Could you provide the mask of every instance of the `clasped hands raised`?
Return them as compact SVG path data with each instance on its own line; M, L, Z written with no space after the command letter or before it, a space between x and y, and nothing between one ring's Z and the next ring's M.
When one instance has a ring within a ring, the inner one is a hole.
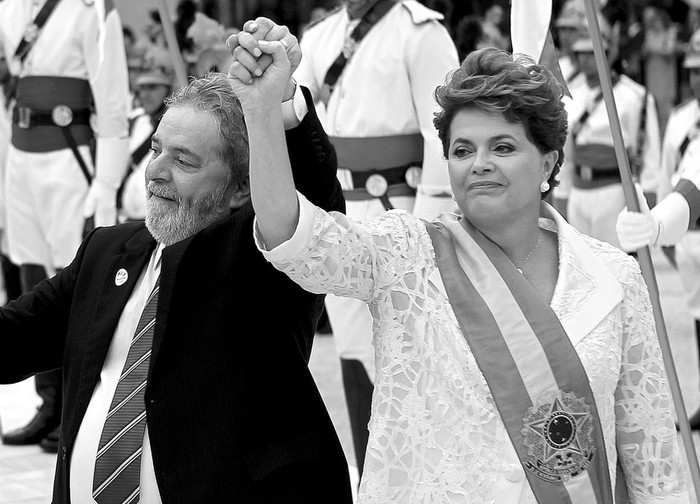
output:
M296 37L290 33L286 26L278 25L268 18L260 17L244 23L243 30L227 39L226 44L234 59L228 70L228 76L233 90L241 103L245 115L266 111L293 97L295 86L291 76L301 61L301 50Z

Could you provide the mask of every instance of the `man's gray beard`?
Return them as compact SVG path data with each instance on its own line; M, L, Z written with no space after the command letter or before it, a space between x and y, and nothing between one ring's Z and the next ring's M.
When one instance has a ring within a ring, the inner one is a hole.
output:
M168 246L183 240L201 231L223 215L229 207L229 202L225 197L227 185L218 186L214 192L194 200L185 202L173 191L150 183L147 188L146 215L145 223L149 231L158 242ZM151 192L170 198L175 198L178 204L174 212L171 203L166 203L152 196Z

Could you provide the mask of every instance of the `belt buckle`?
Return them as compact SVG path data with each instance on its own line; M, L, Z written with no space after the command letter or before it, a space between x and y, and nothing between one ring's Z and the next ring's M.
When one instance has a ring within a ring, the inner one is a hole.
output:
M64 127L68 126L72 123L73 117L73 113L71 109L66 105L56 105L52 110L51 114L52 120L56 125L60 127Z
M422 174L422 168L417 166L410 166L406 171L405 178L407 185L413 189L416 189L420 183Z
M16 123L19 128L24 129L29 129L31 124L31 108L19 106L16 106L17 114L17 119Z
M593 179L593 170L591 166L582 165L581 167L580 174L582 180L586 182L591 182Z
M388 187L388 183L384 176L380 174L375 173L368 177L365 184L365 188L370 195L376 198L382 197L387 193Z

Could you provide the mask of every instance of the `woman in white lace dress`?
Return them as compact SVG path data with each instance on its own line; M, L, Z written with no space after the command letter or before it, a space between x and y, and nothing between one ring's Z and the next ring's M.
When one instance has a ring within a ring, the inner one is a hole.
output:
M671 401L646 287L635 260L609 245L578 233L542 200L552 188L562 160L567 123L559 86L547 69L493 48L474 52L435 94L441 109L435 121L449 164L452 189L463 216L443 214L430 224L402 211L391 211L370 221L354 222L341 214L324 212L295 192L287 158L279 106L281 82L289 75L284 45L259 43L262 51L273 55L273 66L249 85L255 62L235 68L233 82L246 114L251 154L251 190L257 215L256 238L263 253L277 267L309 291L364 299L373 315L377 370L367 453L358 503L612 503L618 458L632 503L689 503L671 410Z

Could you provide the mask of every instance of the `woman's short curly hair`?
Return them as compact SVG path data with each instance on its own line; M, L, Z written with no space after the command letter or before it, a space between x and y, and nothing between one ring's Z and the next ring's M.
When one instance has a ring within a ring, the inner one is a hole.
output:
M441 109L435 116L434 123L442 143L444 157L448 157L450 129L455 115L465 107L475 107L486 112L501 112L507 121L523 124L527 137L543 153L557 150L559 157L549 179L550 189L541 195L544 199L558 183L555 178L559 172L564 156L563 148L567 137L567 115L562 100L563 88L547 68L522 55L513 56L508 52L492 48L485 48L469 54L458 69L448 75L445 85L438 87L435 93L436 100Z

